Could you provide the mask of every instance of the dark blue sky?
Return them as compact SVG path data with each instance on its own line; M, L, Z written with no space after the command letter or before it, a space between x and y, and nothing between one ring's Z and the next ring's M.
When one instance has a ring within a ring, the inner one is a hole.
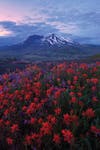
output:
M20 39L26 38L28 36L32 34L43 34L54 33L65 36L65 37L69 36L75 39L79 39L84 42L87 42L100 44L100 0L0 0L0 37L12 37Z

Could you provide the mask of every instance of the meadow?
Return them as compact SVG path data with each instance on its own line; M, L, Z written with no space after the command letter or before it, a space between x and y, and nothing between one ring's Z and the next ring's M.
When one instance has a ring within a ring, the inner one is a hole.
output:
M65 62L52 64L54 63L48 62L41 65L29 65L23 70L17 69L11 73L5 73L0 76L0 149L3 150L66 150L99 150L100 146L100 61L91 64L72 62L69 63Z

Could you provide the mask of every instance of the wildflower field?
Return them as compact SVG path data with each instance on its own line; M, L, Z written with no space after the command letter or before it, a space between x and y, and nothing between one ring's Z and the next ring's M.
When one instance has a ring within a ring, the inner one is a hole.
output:
M70 63L65 62L63 63L54 64L50 63L46 63L45 66L32 65L28 65L23 71L17 69L14 72L7 74L6 73L0 76L0 150L99 150L100 146L100 62L97 62L94 64L89 65L84 63L80 64L74 62Z

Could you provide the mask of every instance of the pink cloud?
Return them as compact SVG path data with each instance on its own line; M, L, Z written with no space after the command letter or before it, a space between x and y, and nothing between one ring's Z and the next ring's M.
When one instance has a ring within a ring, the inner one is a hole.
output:
M0 36L6 36L13 35L13 32L7 29L0 25Z

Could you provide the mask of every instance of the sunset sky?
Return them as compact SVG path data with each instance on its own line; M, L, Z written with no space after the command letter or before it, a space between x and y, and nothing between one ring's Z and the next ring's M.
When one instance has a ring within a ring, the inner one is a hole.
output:
M38 34L42 35L51 33L55 33L67 37L68 35L73 37L74 38L78 39L78 38L86 40L88 42L100 44L100 0L0 0L0 38L5 37L13 37L19 40L19 39L23 39L30 35L34 34Z

